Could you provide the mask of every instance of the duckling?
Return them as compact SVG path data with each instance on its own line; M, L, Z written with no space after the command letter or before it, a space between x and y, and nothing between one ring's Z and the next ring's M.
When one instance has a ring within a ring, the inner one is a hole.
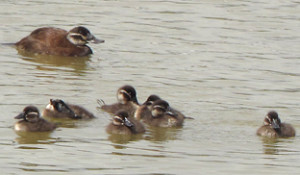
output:
M106 129L107 133L112 134L117 134L128 135L144 133L145 132L145 128L144 127L140 122L133 119L129 119L128 113L124 111L118 111L113 118L113 121L108 125Z
M63 100L59 99L55 99L57 100L50 99L50 102L46 107L43 112L43 116L53 118L60 118L79 119L90 119L95 118L95 116L84 108L80 106L71 104L66 104Z
M134 115L135 118L137 119L142 115L138 114L145 110L146 107L149 110L151 110L151 107L154 102L158 100L162 100L161 99L158 95L151 94L153 95L150 95L147 99L136 111ZM192 119L194 119L190 117L186 117L184 114L177 110L171 107L169 107L169 110L176 115L177 119L183 122L183 120L187 118Z
M136 95L136 91L135 91L134 87L133 87L129 85L127 85L120 87L117 91L117 98L118 102L110 105L102 105L101 108L102 110L111 114L115 114L117 112L121 110L125 111L128 113L129 117L133 117L135 111L139 106Z
M53 131L56 127L56 125L45 120L46 119L40 118L40 114L38 109L34 106L28 106L24 108L22 113L15 117L15 119L23 119L19 121L14 125L14 127L15 131L19 131L36 132L42 132Z
M260 127L257 131L257 135L262 136L273 138L278 137L294 137L296 132L292 125L287 123L281 123L281 121L276 111L270 111L266 116L264 120L264 125Z
M51 27L47 27L39 28L33 31L30 35L25 37L15 44L18 50L38 54L61 56L78 57L87 56L93 53L90 47L86 45L89 41L96 43L102 43L105 41L95 38L97 37L93 36L87 28L79 26L67 31L62 29Z
M169 106L168 102L167 102L163 100L157 100L150 106L150 110L147 106L145 106L135 113L135 118L151 126L160 127L175 127L182 126L184 119L179 117L171 111Z

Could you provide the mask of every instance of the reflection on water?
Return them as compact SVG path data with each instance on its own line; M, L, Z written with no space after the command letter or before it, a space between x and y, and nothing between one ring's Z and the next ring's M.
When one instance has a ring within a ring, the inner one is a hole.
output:
M262 137L261 139L263 143L263 147L264 151L265 154L276 155L280 154L280 152L289 152L289 150L285 150L283 144L292 140L294 139L292 138L274 138Z
M51 132L16 132L18 136L15 140L20 144L49 144L57 142L52 138L51 137Z
M143 138L143 134L131 135L115 134L111 134L110 136L109 134L108 140L109 140L113 143L122 144L126 144L132 141L136 141L141 139ZM119 146L114 146L119 149L121 149L125 147Z
M177 139L177 135L181 130L181 128L165 128L153 127L149 127L149 134L145 139L152 141L164 141L173 140Z
M57 128L61 127L64 128L76 128L83 124L84 123L90 121L90 120L77 120L66 118L56 118L44 116L42 117L44 118L51 122L56 124ZM92 120L94 119L90 119Z
M121 135L113 134L108 137L108 141L109 140L113 143L122 144L126 144L132 141L135 141L143 139L148 140L155 142L162 142L171 140L175 140L177 139L177 135L181 130L181 128L165 128L153 127L149 127L147 130L147 132L144 137L144 134L132 135ZM124 148L121 146L117 146L117 148Z
M47 71L55 71L59 68L56 67L61 67L70 68L76 73L81 74L79 73L84 73L88 68L88 63L90 60L90 56L84 57L65 57L48 55L44 55L34 54L26 52L19 52L20 55L25 56L21 58L23 59L23 60L37 63L42 64L38 66L37 69Z

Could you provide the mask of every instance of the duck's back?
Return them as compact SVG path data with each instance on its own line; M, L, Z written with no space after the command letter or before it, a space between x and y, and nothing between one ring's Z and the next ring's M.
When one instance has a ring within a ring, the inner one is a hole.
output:
M73 110L75 114L79 116L83 119L91 119L96 117L90 112L84 108L78 105L76 105L68 104L69 107Z
M41 118L38 121L33 123L25 121L20 121L15 124L15 130L18 131L36 132L45 132L54 130L56 127L56 125L45 120Z
M280 136L283 137L291 137L295 136L296 132L292 125L287 123L281 123L281 131Z
M42 54L52 55L63 56L85 56L92 53L91 49L87 46L84 46L78 47L70 42L67 38L67 34L68 32L62 29L49 27L44 27L46 28L40 28L35 30L28 36L22 39L18 42L16 44L18 50L25 51L33 53Z

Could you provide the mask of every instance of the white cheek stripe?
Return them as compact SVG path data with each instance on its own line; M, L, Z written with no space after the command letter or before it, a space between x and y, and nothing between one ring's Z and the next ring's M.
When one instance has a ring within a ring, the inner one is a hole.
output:
M38 113L36 112L29 112L28 115L38 115Z

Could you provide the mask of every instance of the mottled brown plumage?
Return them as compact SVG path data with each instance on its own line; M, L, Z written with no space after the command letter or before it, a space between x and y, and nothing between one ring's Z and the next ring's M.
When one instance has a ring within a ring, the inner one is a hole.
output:
M37 108L33 106L26 106L28 107L24 108L23 112L19 114L19 115L14 118L18 119L22 119L15 124L14 129L17 131L40 132L45 132L54 130L56 127L56 125L45 120L46 119L40 118L39 112Z
M273 138L280 137L294 137L296 133L296 132L292 125L287 123L281 123L281 121L279 117L278 116L277 112L273 111L270 111L267 115L264 120L264 125L259 128L256 133L258 134L256 135Z
M140 120L146 124L157 127L178 127L183 125L184 118L178 116L171 111L167 102L163 100L157 100L149 107L145 105L142 105L136 112L134 117L138 120Z
M117 90L117 96L118 102L113 104L107 105L105 104L101 106L101 108L102 110L111 114L114 114L119 111L125 111L128 113L129 117L133 117L136 110L139 106L136 95L136 91L135 90L132 86L126 85L121 87Z
M45 28L40 28L33 31L29 36L25 37L18 42L16 44L17 49L22 52L28 52L37 54L41 54L61 56L66 56L77 57L86 56L93 53L91 49L86 45L88 41L94 40L96 44L97 43L104 42L103 40L99 40L94 37L86 28L82 27L76 27L69 31L69 32L65 30L57 28L49 27L43 27Z
M143 125L138 121L132 118L129 118L128 114L124 111L119 111L121 112L117 112L114 117L113 120L106 128L107 133L112 134L118 134L127 135L144 133L145 131L145 129Z
M56 99L57 100L50 99L50 102L46 107L43 112L43 116L51 118L60 118L79 119L91 119L96 117L90 112L84 108L78 105L68 104L63 101L64 100Z

